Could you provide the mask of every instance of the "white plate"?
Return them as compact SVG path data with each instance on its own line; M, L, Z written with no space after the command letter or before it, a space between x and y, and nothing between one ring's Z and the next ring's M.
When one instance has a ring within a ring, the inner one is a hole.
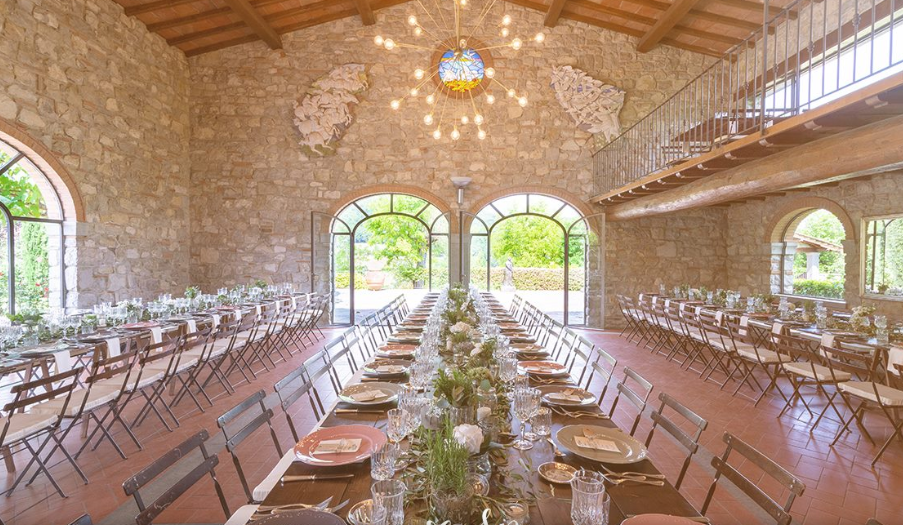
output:
M547 385L535 387L542 392L542 401L551 405L568 406L587 406L596 403L596 397L591 393L583 389L561 385ZM561 399L552 399L548 395L557 392L563 392L571 390L571 395L576 395L581 397L581 401L572 401Z
M349 404L363 406L378 405L394 401L398 396L401 388L398 384L379 382L371 382L347 386L339 395L340 400ZM367 391L380 391L386 394L386 396L369 401L357 401L350 396L353 394Z
M611 464L627 464L639 462L647 457L647 449L639 441L618 429L592 425L577 424L564 427L557 432L556 439L562 448L586 459ZM583 436L585 428L589 429L599 437L613 442L617 445L619 452L609 452L588 448L578 447L574 439L575 436Z

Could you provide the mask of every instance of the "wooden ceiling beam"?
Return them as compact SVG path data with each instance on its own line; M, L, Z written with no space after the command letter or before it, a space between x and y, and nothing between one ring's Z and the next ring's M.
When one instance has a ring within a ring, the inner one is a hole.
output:
M702 0L674 0L670 7L661 15L656 23L641 37L636 49L641 52L647 52L654 48L689 12Z
M762 24L723 15L708 12L698 8L690 9L688 16L703 20L709 21L745 30L750 32L754 32L762 28ZM638 6L646 7L660 11L666 11L670 6L670 4L657 0L624 0ZM586 0L570 0L573 2L584 2L591 3ZM774 27L769 27L769 33L774 33Z
M546 27L555 27L560 17L562 12L565 5L566 0L553 0L549 7L546 16L544 23Z
M344 18L355 16L358 12L355 6L350 8L342 10L300 22L293 23L285 26L277 27L276 30L279 34L283 34Z
M246 0L224 0L240 18L272 49L282 49L282 43L280 35L271 27L257 10Z
M146 25L149 31L155 32L201 21L218 16L233 14L235 12L229 7L221 7L212 9L191 15L172 19ZM252 0L250 3L256 8L278 3L285 0Z
M374 25L376 22L374 14L368 0L354 0L359 15L362 21L363 25L367 26Z
M247 27L243 21L239 21L221 26L218 26L207 30L190 33L166 39L167 45L176 46L190 42L199 39L206 38L228 32Z
M198 55L222 49L250 42L258 41L259 37L255 34L251 34L233 39L221 41L210 45L190 49L185 51L185 55L189 57Z
M124 12L126 16L134 16L167 8L175 7L181 5L197 2L199 0L156 0L148 3L125 7Z
M638 38L642 37L644 33L642 30L614 23L575 13L565 10L562 14L563 18L581 22L605 29L626 34ZM684 43L669 37L664 37L661 42L672 47L674 47L713 57L720 57L724 54L712 49L711 49ZM519 2L524 0L517 0Z

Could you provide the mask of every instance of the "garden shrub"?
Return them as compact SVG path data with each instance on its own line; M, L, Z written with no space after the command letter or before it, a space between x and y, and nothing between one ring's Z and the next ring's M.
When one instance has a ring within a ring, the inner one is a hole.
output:
M842 299L844 292L844 285L843 281L818 280L807 280L803 279L793 281L793 293L797 295Z
M537 290L554 291L563 289L564 275L564 268L519 268L515 267L513 273L514 286L517 290L532 291ZM584 281L584 268L573 268L569 270L570 276L569 291L578 291L582 289ZM500 289L504 279L504 268L491 268L491 289ZM479 286L485 286L486 272L485 267L473 269L471 276L471 281Z

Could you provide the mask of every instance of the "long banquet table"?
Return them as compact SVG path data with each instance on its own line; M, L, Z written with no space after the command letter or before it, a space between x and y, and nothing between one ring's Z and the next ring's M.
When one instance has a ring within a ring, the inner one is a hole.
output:
M333 505L349 499L349 504L336 513L343 518L355 503L370 498L371 479L369 462L325 469L294 461L282 475L353 474L352 478L302 482L278 483L264 500L261 506L274 506L298 503L317 503L331 496ZM570 488L566 485L551 485L540 478L536 471L540 464L556 460L552 447L546 441L537 441L532 449L522 452L510 447L505 449L509 455L508 466L515 466L529 483L537 498L535 502L530 502L530 525L559 525L570 523ZM609 524L619 524L628 516L646 513L657 513L699 518L700 513L666 480L664 486L639 485L634 483L625 483L613 486L607 483L607 490L612 499ZM341 403L334 403L314 428L358 424L371 425L385 432L387 415L368 413L336 413L336 409L349 408ZM633 471L654 474L661 474L649 458L627 465L605 465L614 472ZM599 471L600 465L567 452L565 457L557 460L577 467ZM563 416L553 411L552 437L563 426L578 423L576 418ZM579 423L616 428L612 420L582 417ZM530 472L524 472L518 465L517 456L521 454L532 468ZM361 382L363 366L348 382L354 384ZM495 473L490 482L490 495L496 491L497 478ZM410 523L408 516L419 509L406 506L406 523ZM512 429L519 429L519 422L515 419L512 423Z

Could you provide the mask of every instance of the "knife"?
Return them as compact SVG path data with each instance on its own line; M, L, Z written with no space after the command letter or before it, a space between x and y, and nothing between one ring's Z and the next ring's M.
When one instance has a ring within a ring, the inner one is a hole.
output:
M337 479L349 479L355 476L352 474L331 474L329 475L286 475L282 477L281 482L283 483L307 481L334 480Z

